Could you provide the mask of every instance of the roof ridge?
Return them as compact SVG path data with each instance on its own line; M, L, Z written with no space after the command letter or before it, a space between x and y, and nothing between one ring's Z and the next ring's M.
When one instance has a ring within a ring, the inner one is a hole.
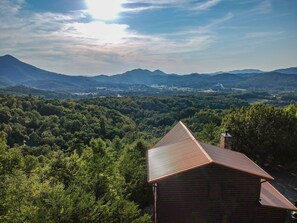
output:
M279 205L278 209L279 208L290 210L297 211L297 207L294 207L296 206L292 204L290 200L285 197L282 193L278 191L279 190L275 188L272 184L267 181L261 184L261 188L260 197L261 199L261 195L262 197L263 195L264 194L262 189L264 188L265 184L266 184L272 188L276 194L277 194L283 199L291 205L293 206L291 207L280 207ZM260 200L260 204L263 206L273 207L277 207L276 205L263 204L263 202L261 202L263 199L263 196L262 199Z
M214 161L205 150L199 142L198 140L194 139L194 141L196 144L205 155L209 160L212 164Z
M181 125L186 131L187 132L191 139L195 139L195 137L193 135L190 131L185 125L182 121L179 121L179 125L180 123Z
M190 137L198 147L203 153L206 156L210 163L214 162L213 161L213 160L204 149L202 146L190 130L186 127L182 121L179 121L179 122L183 127L189 135Z
M205 149L206 153L211 157L212 157L211 153L209 154L209 149L217 150L221 153L237 154L238 155L245 158L247 160L257 168L262 171L262 174L256 174L257 175L262 177L268 180L274 180L274 178L261 167L258 165L252 160L247 156L244 153L236 151L225 149L209 144L203 142L199 142L199 144L201 143L209 147ZM233 166L227 163L222 163L222 162L212 158L213 162L214 163L218 165L230 168L235 168ZM245 168L246 169L241 169L241 171L251 174L255 174L253 171L251 171ZM203 147L202 144L201 146Z
M276 193L286 200L287 202L291 203L291 201L290 201L281 193L270 183L268 181L264 182L268 184L270 185L271 185L271 186L276 192ZM297 211L297 208L296 209Z
M191 140L191 138L186 138L180 141L167 144L161 145L157 147L154 147L147 150L153 150L167 146L178 144L187 140Z
M272 180L274 178L243 153L235 151L226 150L210 144L205 143L198 138L181 120L154 146L154 147L148 150L148 159L156 159L155 163L148 162L149 169L152 170L151 164L157 168L163 168L167 165L168 171L162 171L165 173L159 175L168 176L167 172L176 173L176 167L181 172L208 164L215 164L232 169L257 176L264 179ZM187 163L189 159L192 162ZM156 172L152 172L157 176ZM193 154L188 155L188 152ZM160 158L155 158L159 155ZM153 176L149 178L152 180ZM165 160L168 163L164 163ZM178 163L172 163L176 161Z
M192 137L187 130L184 125L180 120L175 126L160 139L153 147L154 148L161 147L159 146L165 145L169 143L170 143L170 141L181 141L185 139L186 136L186 138L190 138ZM182 140L178 139L179 140L176 140L176 136L175 133L179 130L177 129L182 128L184 131L183 137L182 138L181 136ZM174 138L174 139L172 138L173 136Z
M246 158L252 162L258 167L264 171L265 173L271 177L272 178L268 180L274 180L274 177L273 177L268 173L261 167L255 162L248 157L248 156L243 153L239 153L241 154L246 157Z

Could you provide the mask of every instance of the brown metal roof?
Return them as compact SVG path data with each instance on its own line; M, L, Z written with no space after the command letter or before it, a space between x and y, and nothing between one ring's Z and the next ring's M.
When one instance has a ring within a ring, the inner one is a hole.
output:
M245 155L241 153L234 151L226 149L222 149L215 146L199 142L199 143L211 158L212 159L214 163L227 167L238 170L265 178L266 179L273 179L273 177L271 176L255 163L251 160Z
M297 211L297 208L288 200L268 182L264 182L266 183L262 183L261 190L260 198L260 202L263 206L267 206L271 207L280 208L284 209L289 210Z
M187 132L184 125L182 122L178 122L161 140L154 146L154 148L159 147L164 145L176 143L189 138L192 138L191 134L189 134L188 130Z
M161 178L187 170L207 164L211 162L203 153L197 146L195 142L191 139L186 139L182 141L177 143L176 143L154 148L148 151L149 155L148 163L149 167L149 181L156 181Z
M270 175L243 154L234 151L223 149L200 142L182 122L180 122L159 141L153 148L148 150L148 181L151 183L172 175L208 164L213 163L258 176L265 179L274 179Z

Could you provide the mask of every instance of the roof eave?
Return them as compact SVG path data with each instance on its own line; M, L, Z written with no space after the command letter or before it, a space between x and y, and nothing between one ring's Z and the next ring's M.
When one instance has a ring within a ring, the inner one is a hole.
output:
M275 206L271 205L262 204L260 200L260 203L262 206L274 208L286 210L297 211L297 208L287 208L279 206Z
M181 173L194 169L209 165L213 163L214 162L209 162L207 163L206 163L202 165L195 166L187 169L181 170L183 171L178 171L174 173L170 174L157 178L149 180L148 178L148 183L151 184L161 181L165 179Z
M252 172L244 170L242 170L231 167L230 166L219 163L213 162L214 164L228 168L234 170L244 173L252 175L257 176L262 179L269 180L274 180L274 178L270 175L269 174L265 175L256 174Z

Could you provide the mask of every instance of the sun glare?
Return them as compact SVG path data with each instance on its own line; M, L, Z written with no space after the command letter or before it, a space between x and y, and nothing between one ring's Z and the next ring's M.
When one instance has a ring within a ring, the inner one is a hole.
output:
M116 19L123 8L122 9L123 0L86 0L86 5L87 3L88 10L92 17L96 19L107 20L112 20Z

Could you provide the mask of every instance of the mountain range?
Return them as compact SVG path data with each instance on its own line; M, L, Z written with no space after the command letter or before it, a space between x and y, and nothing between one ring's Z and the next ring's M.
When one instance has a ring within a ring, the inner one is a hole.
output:
M295 67L266 72L255 69L238 70L227 72L218 72L210 74L202 74L194 73L186 75L167 74L159 70L151 71L143 69L135 69L124 73L111 76L104 75L100 75L92 77L82 76L73 76L55 73L44 70L23 62L10 55L0 56L0 87L24 86L37 89L66 92L70 93L87 92L93 92L99 89L111 89L125 91L131 89L141 91L141 89L150 90L165 88L183 88L195 90L202 90L219 87L225 89L234 89L238 88L242 89L261 90L297 90L297 67Z

